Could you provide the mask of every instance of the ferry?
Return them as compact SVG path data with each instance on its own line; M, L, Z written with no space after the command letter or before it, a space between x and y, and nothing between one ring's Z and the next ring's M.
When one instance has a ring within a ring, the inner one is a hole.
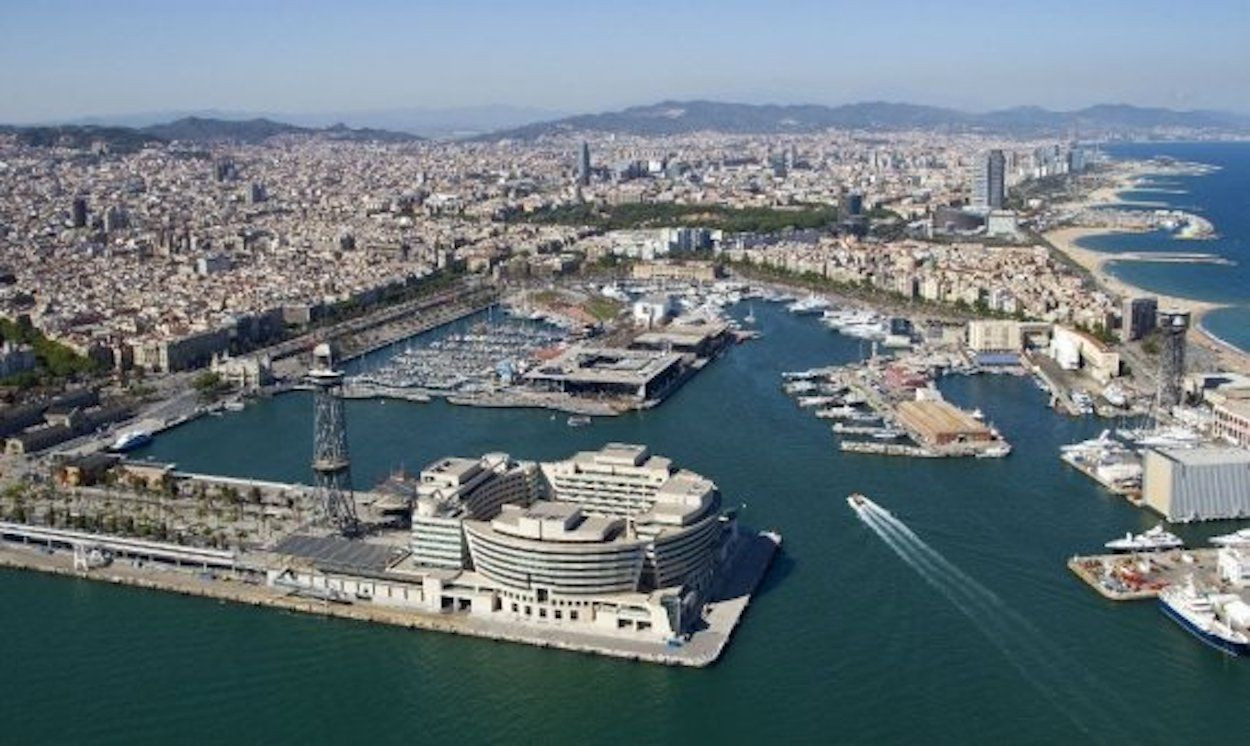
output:
M1211 537L1209 541L1212 544L1220 547L1241 548L1250 548L1250 528L1245 528L1229 534Z
M1170 586L1161 590L1158 595L1161 611L1184 629L1206 644L1230 655L1238 656L1250 654L1250 605L1235 594L1220 594L1200 592L1195 588L1191 577L1187 583Z
M1167 531L1159 524L1143 533L1135 536L1127 532L1124 537L1107 542L1104 546L1116 552L1139 552L1162 551L1184 548L1184 542L1177 536Z
M116 453L123 453L146 445L152 441L153 437L151 433L145 430L138 429L122 433L113 443L108 449Z

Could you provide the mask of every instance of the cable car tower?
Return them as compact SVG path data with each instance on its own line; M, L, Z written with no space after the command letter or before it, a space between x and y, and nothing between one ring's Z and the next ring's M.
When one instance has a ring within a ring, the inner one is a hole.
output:
M314 449L312 467L315 477L315 493L323 518L345 535L355 534L359 529L351 483L350 468L342 394L343 372L334 368L333 353L329 344L322 342L313 349L313 363L308 375L308 381L314 388Z

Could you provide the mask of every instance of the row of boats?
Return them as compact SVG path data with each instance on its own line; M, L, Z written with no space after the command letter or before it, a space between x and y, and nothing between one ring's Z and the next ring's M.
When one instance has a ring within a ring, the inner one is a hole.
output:
M1179 536L1164 529L1161 523L1137 535L1127 532L1123 537L1107 542L1105 547L1114 551L1128 553L1165 551L1185 548L1184 542ZM1211 537L1209 541L1212 545L1223 548L1250 549L1250 528L1244 528L1229 534Z
M530 323L503 322L476 325L467 332L451 334L424 344L411 344L384 364L372 370L348 378L348 384L394 388L412 388L463 393L491 388L499 382L510 383L515 376L524 373L530 362L540 350L558 345L567 340L567 334L558 328Z
M796 404L802 408L814 410L814 415L819 419L835 421L831 428L833 432L841 436L864 436L883 442L897 441L906 437L905 431L890 425L881 414L863 408L869 402L864 395L852 389L839 377L840 371L835 368L783 373L783 390L795 398Z

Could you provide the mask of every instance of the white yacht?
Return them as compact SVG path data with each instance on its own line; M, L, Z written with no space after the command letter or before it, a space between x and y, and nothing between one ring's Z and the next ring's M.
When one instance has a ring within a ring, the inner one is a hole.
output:
M1222 547L1239 548L1250 548L1250 528L1245 528L1229 534L1211 537L1209 540L1211 544Z
M828 300L822 297L813 294L805 298L790 304L787 308L791 313L798 315L810 315L822 312L829 308L831 304Z
M817 395L813 396L799 396L796 400L797 405L804 408L817 407L822 407L837 403L838 397L830 395Z
M832 407L819 410L815 413L818 418L825 419L849 419L861 413L858 410L849 406L844 405L836 407Z
M1183 548L1185 543L1177 536L1167 531L1159 524L1143 533L1136 535L1127 532L1124 537L1107 542L1104 546L1116 552L1141 552L1162 551Z

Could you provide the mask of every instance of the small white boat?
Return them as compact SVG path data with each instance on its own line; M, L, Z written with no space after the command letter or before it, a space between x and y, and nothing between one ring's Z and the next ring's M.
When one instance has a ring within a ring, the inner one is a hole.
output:
M591 417L584 415L572 415L567 420L567 425L570 427L583 427L591 425L592 421Z
M1011 452L1011 446L1005 443L993 445L979 451L974 455L978 458L1002 458L1008 456Z

